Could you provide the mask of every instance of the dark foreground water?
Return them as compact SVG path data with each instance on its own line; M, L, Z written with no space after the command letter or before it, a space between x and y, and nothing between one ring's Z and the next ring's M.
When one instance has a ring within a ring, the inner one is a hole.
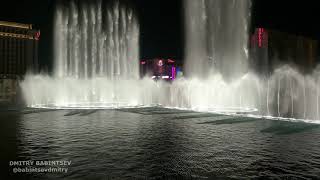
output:
M31 179L138 179L223 179L227 178L244 179L266 178L275 179L315 179L320 178L320 125L234 117L202 113L198 113L160 108L143 108L145 109L101 110L64 110L44 112L31 111L15 112L0 112L1 154L1 176L10 179L18 178ZM12 173L13 169L20 166L10 166L10 161L23 160L43 161L64 160L73 162L68 167L67 173Z

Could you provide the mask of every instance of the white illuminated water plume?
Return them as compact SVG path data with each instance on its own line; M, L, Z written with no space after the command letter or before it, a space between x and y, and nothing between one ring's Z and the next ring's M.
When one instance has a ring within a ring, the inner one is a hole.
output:
M27 76L22 85L27 105L32 107L48 105L60 107L79 106L91 107L100 106L106 106L137 105L139 96L137 94L138 83L134 83L139 79L139 27L137 18L133 10L125 4L121 4L120 1L104 1L100 0L84 1L78 1L72 0L67 2L59 1L55 11L54 22L54 73L53 77L45 76Z
M117 1L114 3L105 3L101 0L94 0L89 2L81 1L76 1L71 1L65 5L59 4L55 13L54 40L55 77L62 78L68 77L81 78L93 78L102 76L111 78L132 78L137 79L139 76L139 47L138 43L139 37L139 31L137 19L131 9L122 5Z
M168 98L167 106L171 107L191 109L195 110L217 112L231 114L237 113L244 114L250 114L256 117L263 117L270 118L279 117L291 119L316 120L320 120L320 68L317 68L311 75L304 75L287 65L275 70L273 74L268 78L262 78L252 73L248 73L230 82L225 81L220 74L212 75L204 79L195 78L186 80L176 80L170 87L170 95Z
M241 76L248 71L248 42L250 15L251 0L185 0L185 18L186 40L186 47L185 52L186 59L185 64L188 77L195 77L206 78L211 73L221 73L224 79L232 80L234 78Z
M287 65L275 70L269 77L261 77L255 74L249 69L248 52L248 41L250 16L251 0L185 0L186 53L185 70L189 80L173 82L172 91L178 100L173 104L169 104L175 107L185 107L207 111L230 113L247 113L259 117L279 117L299 119L309 119L313 120L320 119L319 112L319 74L317 70L311 75L303 75Z

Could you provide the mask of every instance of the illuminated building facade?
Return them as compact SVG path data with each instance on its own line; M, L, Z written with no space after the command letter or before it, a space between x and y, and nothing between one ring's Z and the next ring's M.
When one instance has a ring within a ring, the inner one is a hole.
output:
M151 76L153 80L154 79L156 80L160 79L172 81L173 80L176 78L177 70L178 70L176 66L175 60L169 59L163 59L155 58L157 59L145 60L141 60L140 63L140 73L141 77L147 76Z
M38 42L40 35L40 31L33 29L31 24L25 24L10 22L0 21L0 102L15 101L15 97L17 92L17 84L18 80L22 78L28 72L38 72Z
M318 54L318 45L317 41L312 39L301 36L294 35L286 33L268 29L262 28L256 28L254 33L251 37L250 47L251 57L251 63L256 71L260 73L268 73L279 66L283 64L293 64L298 65L300 71L305 73L310 71L315 65Z

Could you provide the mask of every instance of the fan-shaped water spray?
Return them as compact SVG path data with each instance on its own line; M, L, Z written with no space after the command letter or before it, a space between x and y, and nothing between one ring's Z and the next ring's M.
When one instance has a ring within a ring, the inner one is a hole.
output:
M277 69L268 77L261 77L253 73L254 71L249 69L248 52L248 36L251 0L201 0L197 1L191 0L185 0L186 53L185 70L189 79L186 83L174 82L186 88L174 88L178 91L182 90L185 95L187 100L187 107L224 112L231 110L235 113L245 113L248 109L252 113L262 116L282 117L304 119L319 119L318 86L318 76L314 74L307 76L303 75L287 65Z
M54 36L54 50L55 76L58 77L92 78L97 77L106 76L112 79L121 77L137 79L139 75L139 63L138 65L139 51L138 45L139 37L139 32L138 23L132 9L121 4L117 1L114 3L104 3L100 0L89 1L91 2L79 1L81 2L71 1L66 4L59 4L56 9L55 17Z
M86 1L76 1L72 0L67 2L58 1L54 18L54 73L53 77L37 75L38 76L27 76L21 87L25 93L26 102L29 106L74 107L95 107L131 105L137 105L139 96L138 85L137 81L139 76L139 30L138 21L135 14L131 8L125 4L120 3L120 1L108 2L100 0Z

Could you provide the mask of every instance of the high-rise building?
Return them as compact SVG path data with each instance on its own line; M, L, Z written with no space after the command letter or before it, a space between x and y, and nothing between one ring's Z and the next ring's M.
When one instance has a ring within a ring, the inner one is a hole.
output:
M310 70L315 67L316 61L318 54L318 41L306 37L290 34L283 32L262 28L256 28L254 33L251 37L250 49L251 55L251 63L256 71L260 73L269 73L276 68L284 64L293 64L297 66L301 72L305 73L307 72L311 72Z
M155 80L159 80L160 79L172 81L173 80L176 78L178 68L177 67L177 62L176 64L175 60L169 59L164 59L154 58L156 59L142 60L140 62L140 75L141 77L150 76Z
M40 31L33 29L31 24L25 24L10 22L0 21L0 102L15 101L18 86L17 85L18 80L22 78L26 73L31 72L38 72L38 42L40 35Z

